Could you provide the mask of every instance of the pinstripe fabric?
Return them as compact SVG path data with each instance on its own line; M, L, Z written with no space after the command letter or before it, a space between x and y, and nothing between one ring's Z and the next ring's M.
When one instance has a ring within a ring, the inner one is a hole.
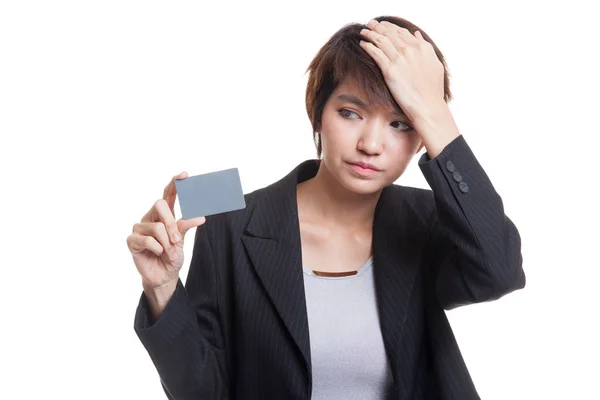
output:
M180 279L174 296L156 322L147 312L147 300L142 292L133 327L154 362L168 399L310 399L312 384L308 325L303 283L301 248L296 199L296 184L317 174L318 160L307 160L279 181L246 195L246 209L208 217L207 222L196 230L194 249L185 287ZM392 185L385 187L377 204L373 229L373 266L382 335L394 377L395 399L479 399L444 311L463 305L497 299L525 285L518 230L504 213L502 200L461 135L431 161L425 153L419 161L419 166L432 190Z

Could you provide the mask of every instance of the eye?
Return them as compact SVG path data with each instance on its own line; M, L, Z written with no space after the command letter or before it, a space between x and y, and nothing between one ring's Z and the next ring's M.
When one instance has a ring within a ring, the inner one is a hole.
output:
M399 125L394 127L403 131L409 131L414 129L414 127L409 124L406 123L401 121L394 121L392 124L393 127L395 123Z
M349 117L351 116L349 115L353 114L357 116L359 115L354 112L346 109L341 109L338 111L341 116L348 119L353 119Z

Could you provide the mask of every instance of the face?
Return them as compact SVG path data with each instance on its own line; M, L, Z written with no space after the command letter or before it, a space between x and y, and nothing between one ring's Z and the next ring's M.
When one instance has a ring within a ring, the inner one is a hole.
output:
M404 171L414 155L420 150L422 141L406 116L398 114L391 110L378 110L370 108L361 94L352 83L344 82L337 87L328 99L323 111L321 121L316 127L321 136L322 146L322 168L348 190L362 194L371 194L396 181ZM362 163L369 165L358 165Z

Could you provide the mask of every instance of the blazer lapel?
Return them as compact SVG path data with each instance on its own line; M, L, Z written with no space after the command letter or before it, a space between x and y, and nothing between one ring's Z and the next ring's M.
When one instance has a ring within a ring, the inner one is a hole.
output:
M381 330L395 382L398 398L409 398L413 381L413 368L399 368L414 349L415 332L404 330L408 326L423 326L416 320L422 316L414 314L414 299L418 266L418 256L421 245L413 235L409 235L406 226L412 223L413 211L396 187L388 186L382 192L376 208L373 230L373 256L375 287L380 315Z
M301 242L297 208L296 187L298 183L314 176L318 168L317 160L308 160L298 166L284 178L268 187L258 201L252 213L246 230L242 236L242 240L253 266L279 314L297 346L304 360L310 380L311 372L309 334L302 265Z

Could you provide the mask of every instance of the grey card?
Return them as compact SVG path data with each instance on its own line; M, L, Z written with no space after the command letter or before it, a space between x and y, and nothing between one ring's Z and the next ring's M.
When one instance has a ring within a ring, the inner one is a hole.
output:
M188 219L242 209L246 207L245 201L240 179L238 168L232 168L224 170L198 175L192 176L179 180L175 180L175 184L183 219Z

